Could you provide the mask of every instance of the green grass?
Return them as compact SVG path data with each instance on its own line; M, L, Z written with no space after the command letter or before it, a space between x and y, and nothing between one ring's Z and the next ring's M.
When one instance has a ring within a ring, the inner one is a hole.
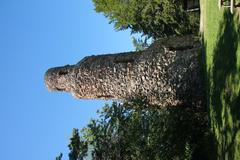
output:
M205 10L201 12L204 16L204 32L203 37L206 62L207 85L208 87L207 92L209 114L211 123L211 127L216 141L217 153L218 159L231 160L240 160L240 17L239 19L240 9L236 10L232 16L228 9L223 9L219 10L218 5L218 0L202 0L201 6Z

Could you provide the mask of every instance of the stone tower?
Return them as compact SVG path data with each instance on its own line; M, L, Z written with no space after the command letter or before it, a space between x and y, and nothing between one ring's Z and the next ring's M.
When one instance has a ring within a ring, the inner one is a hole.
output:
M76 97L82 99L102 99L125 100L130 100L136 97L146 97L150 104L157 105L162 107L182 105L193 106L201 106L203 102L203 86L200 74L200 45L199 41L190 35L189 36L177 37L173 37L159 40L154 43L147 49L143 51L139 51L122 53L93 56L86 57L76 64L74 65L68 65L61 67L52 68L47 71L45 75L45 83L50 91L59 91L70 92Z

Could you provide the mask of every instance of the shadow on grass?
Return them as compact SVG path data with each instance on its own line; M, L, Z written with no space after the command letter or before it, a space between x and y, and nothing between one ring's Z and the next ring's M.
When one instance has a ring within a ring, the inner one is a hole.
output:
M213 52L213 67L209 71L210 75L210 113L211 123L217 142L219 159L227 159L231 160L240 159L240 128L239 124L240 120L240 95L239 91L240 81L239 74L240 70L237 62L238 54L239 54L238 47L240 39L240 25L234 21L234 16L227 11L224 14L224 18L220 25L220 30L218 34L218 38Z

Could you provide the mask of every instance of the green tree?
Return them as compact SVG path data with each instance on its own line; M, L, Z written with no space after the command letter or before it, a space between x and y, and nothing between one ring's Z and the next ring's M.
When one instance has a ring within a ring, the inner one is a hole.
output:
M138 38L132 37L132 42L136 50L136 51L140 51L145 49L149 47L149 45L147 41L149 39L147 37L140 39L142 38Z
M95 7L96 12L103 13L105 17L109 18L109 22L114 24L116 30L120 30L131 29L132 33L141 33L149 37L153 37L154 39L171 35L187 34L194 33L198 27L199 18L192 18L189 13L186 12L183 8L183 1L175 0L93 0Z
M63 154L61 153L60 152L59 156L57 156L55 160L62 160L62 158Z
M69 160L83 160L83 157L85 157L87 153L87 144L86 142L81 140L79 134L78 129L73 129L72 137L70 139L70 144L68 146L70 151L69 156Z
M146 102L142 101L142 99L139 99L127 104L119 104L114 102L111 106L105 105L102 110L98 112L100 118L89 121L91 122L81 131L81 138L76 130L74 130L70 145L77 150L71 149L70 150L69 158L74 157L75 159L80 152L91 154L92 159L97 160L111 160L115 159L132 160L137 160L141 159L150 160L159 160L157 159L166 160L172 159L175 160L186 160L191 159L196 160L205 159L207 160L211 150L210 146L206 145L208 141L207 140L209 133L207 129L206 112L197 112L195 109L174 107L160 109L149 105L146 108ZM73 147L75 146L79 146L80 139L84 140L85 144L87 144L87 149L83 147ZM90 155L82 154L82 158Z

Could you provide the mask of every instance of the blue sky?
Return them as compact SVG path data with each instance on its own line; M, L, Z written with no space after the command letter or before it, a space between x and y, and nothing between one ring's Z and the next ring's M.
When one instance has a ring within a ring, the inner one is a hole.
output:
M52 160L60 151L66 155L68 151L67 145L73 128L80 128L87 124L91 117L96 117L96 110L103 106L106 101L80 100L74 99L70 94L64 93L52 93L48 92L44 85L43 77L46 70L51 67L77 63L80 60L85 56L95 54L119 52L133 50L130 33L129 31L116 32L103 15L95 13L94 8L90 0L0 0L0 68L1 72L0 76L0 128L0 159L5 160Z

